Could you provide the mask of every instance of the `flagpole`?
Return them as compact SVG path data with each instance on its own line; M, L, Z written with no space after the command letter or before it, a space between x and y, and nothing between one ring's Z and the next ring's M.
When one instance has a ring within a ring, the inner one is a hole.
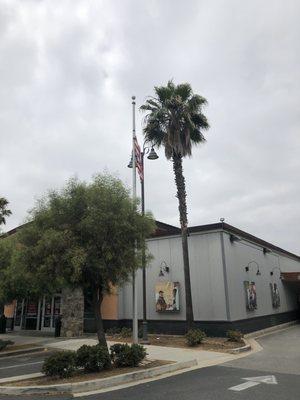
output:
M132 139L132 181L132 194L134 203L136 199L136 165L135 142L136 133L135 116L135 96L132 96L132 116L133 120ZM133 338L132 336L133 343L138 343L138 326L137 303L137 288L136 275L134 270L132 280L132 305L133 311L132 320L132 324Z

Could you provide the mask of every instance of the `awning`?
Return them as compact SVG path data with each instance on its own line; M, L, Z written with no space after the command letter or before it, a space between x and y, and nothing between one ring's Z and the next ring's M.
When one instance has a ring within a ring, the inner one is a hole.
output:
M298 272L281 272L281 277L282 281L286 282L290 282L299 283L300 285L300 271Z
M299 297L299 303L300 301L300 272L282 272L280 277L281 277L282 282L289 287L289 288L297 293Z

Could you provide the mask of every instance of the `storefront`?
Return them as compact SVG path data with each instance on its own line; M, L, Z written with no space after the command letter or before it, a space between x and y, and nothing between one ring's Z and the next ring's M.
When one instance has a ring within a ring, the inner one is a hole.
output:
M209 225L190 227L188 236L191 282L195 324L210 335L223 336L229 329L236 329L246 333L295 320L299 318L300 290L300 257L232 226L224 223L218 223ZM160 333L181 334L186 332L186 321L184 274L180 229L157 222L157 230L155 235L147 240L148 249L152 257L146 270L146 314L149 330ZM45 296L39 300L25 299L14 303L5 307L5 314L16 330L36 330L54 333L57 316L62 316L61 336L80 336L83 332L90 333L95 332L96 328L90 292L83 293L80 289L63 288L62 292L50 297ZM101 309L105 328L132 326L132 286L130 282L114 290L104 298ZM143 316L143 271L138 270L136 279L137 283L138 313L139 321Z
M28 330L54 331L55 327L55 322L58 317L61 313L61 294L57 294L51 297L45 296L41 299L36 300L28 298L16 301L14 317L14 329L19 330L23 329Z

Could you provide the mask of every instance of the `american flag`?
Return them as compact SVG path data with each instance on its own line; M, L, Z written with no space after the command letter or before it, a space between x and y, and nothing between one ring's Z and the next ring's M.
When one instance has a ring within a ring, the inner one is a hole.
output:
M141 150L137 140L136 136L134 136L134 147L135 155L136 167L138 171L139 176L141 181L144 179L144 175L142 157Z

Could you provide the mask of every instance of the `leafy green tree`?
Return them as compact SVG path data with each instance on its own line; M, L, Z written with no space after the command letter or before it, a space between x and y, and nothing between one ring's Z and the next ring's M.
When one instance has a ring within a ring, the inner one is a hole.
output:
M10 216L13 213L7 207L9 203L5 198L1 197L0 200L0 225L5 224L6 222L6 217Z
M106 345L101 312L101 306L104 295L111 292L111 288L119 286L131 279L133 271L140 266L140 253L144 245L143 237L150 235L154 228L154 222L150 213L143 216L136 211L136 205L131 200L129 191L124 186L120 180L107 174L96 176L90 184L71 179L62 191L53 191L40 201L32 211L30 216L31 222L19 231L17 251L12 264L14 268L25 272L26 283L30 292L37 295L47 292L54 293L57 289L65 286L81 288L92 292L93 302L99 344Z
M206 117L202 111L207 102L205 98L199 95L193 93L191 86L187 83L176 85L170 80L166 86L154 87L155 96L148 99L145 104L141 106L141 110L146 112L144 131L145 139L153 144L157 147L164 147L166 158L173 161L173 168L177 190L177 196L179 203L179 212L182 237L182 242L184 269L186 300L186 313L187 329L192 328L194 319L193 312L190 278L188 247L188 225L187 212L185 179L183 173L183 158L192 155L192 146L204 142L205 138L203 132L209 128L209 124Z
M0 315L2 314L4 309L4 305L12 301L17 298L22 298L27 296L27 291L26 291L30 284L30 282L25 283L27 277L25 271L21 268L17 268L13 261L15 253L16 243L16 236L8 236L2 235L0 238Z

